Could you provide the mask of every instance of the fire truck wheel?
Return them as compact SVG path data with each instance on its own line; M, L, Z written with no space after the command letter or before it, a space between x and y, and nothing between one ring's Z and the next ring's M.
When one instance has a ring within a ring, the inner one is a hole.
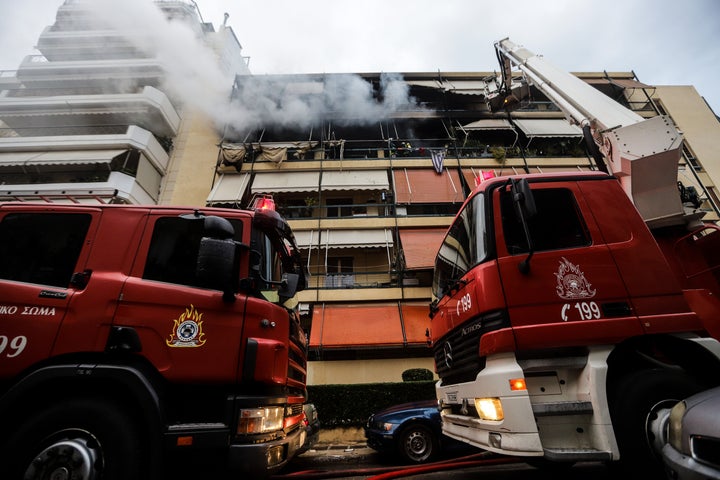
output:
M405 459L413 463L423 463L428 461L436 454L438 447L434 436L431 430L426 426L419 424L412 424L404 428L400 435L398 445L401 456Z
M658 420L664 418L663 413L667 413L678 401L702 390L702 386L686 374L680 371L665 369L649 369L631 373L620 380L614 390L614 397L610 406L612 421L620 451L620 460L617 466L624 471L630 473L643 472L647 475L652 465L658 474L664 475L660 450L665 438L659 438L663 427Z
M141 467L142 452L139 432L133 419L116 403L92 398L80 398L62 401L38 411L11 435L9 443L14 454L10 461L11 478L23 478L42 479L69 478L80 480L106 479L113 480L142 478Z

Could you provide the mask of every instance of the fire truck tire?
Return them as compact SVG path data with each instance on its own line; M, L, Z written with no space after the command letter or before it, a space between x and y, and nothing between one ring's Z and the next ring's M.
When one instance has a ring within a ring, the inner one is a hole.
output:
M438 449L437 441L432 431L427 427L418 423L413 423L404 428L399 437L398 445L402 458L413 463L425 463L434 457Z
M101 478L105 480L119 480L142 479L142 466L143 450L139 428L131 416L117 403L95 398L75 398L58 402L35 412L28 421L19 427L10 437L8 445L14 454L4 466L8 467L11 474L7 478L31 478L35 479L66 478L89 480Z
M662 476L662 458L654 443L657 439L651 428L661 410L671 408L680 400L702 390L702 386L688 375L680 371L665 369L648 369L629 374L621 379L616 386L610 407L613 426L620 451L620 460L617 465L623 472L648 474L653 465L656 473Z

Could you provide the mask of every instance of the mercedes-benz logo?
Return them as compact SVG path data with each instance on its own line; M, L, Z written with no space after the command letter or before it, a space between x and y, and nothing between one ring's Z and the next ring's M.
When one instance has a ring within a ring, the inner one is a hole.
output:
M453 363L452 348L450 344L450 342L446 342L443 348L443 352L445 363L448 369L451 369Z

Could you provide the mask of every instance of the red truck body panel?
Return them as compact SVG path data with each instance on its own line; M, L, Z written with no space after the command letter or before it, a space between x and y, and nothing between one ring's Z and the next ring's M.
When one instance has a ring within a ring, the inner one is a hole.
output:
M292 238L286 223L277 214L209 208L151 207L110 205L99 207L53 205L0 204L0 227L6 232L0 255L6 265L0 268L0 379L5 388L0 393L0 417L11 415L8 405L20 408L24 381L40 370L53 385L52 371L72 376L67 380L82 385L79 375L88 375L99 364L141 380L142 394L157 404L139 407L166 425L152 435L169 436L173 448L207 437L212 445L233 449L228 458L235 468L249 467L252 475L264 476L288 461L299 446L305 389L307 342L297 312L267 299L259 282L280 272L280 267L253 278L249 251L254 248L257 255L269 255L264 265L301 265L285 245ZM255 425L242 433L237 423L242 416L267 415L265 408L276 409L284 416L275 429L254 437ZM233 290L202 284L201 268L223 270L225 264ZM24 238L35 245L9 245L13 238ZM18 252L26 265L16 264L9 252ZM43 231L43 225L60 235L57 239ZM276 451L270 464L268 449ZM211 257L201 265L201 258L208 253ZM27 395L36 397L38 385ZM146 401L129 397L127 403ZM230 233L223 231L224 225L232 225ZM202 250L204 244L219 250ZM207 218L219 220L205 224ZM30 228L39 228L36 236ZM259 224L255 216L263 215Z

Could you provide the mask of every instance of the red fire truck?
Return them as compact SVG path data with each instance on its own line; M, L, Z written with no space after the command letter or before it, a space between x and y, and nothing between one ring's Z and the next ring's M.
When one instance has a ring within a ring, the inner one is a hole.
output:
M555 102L571 121L582 127L593 148L599 172L521 175L486 179L469 196L450 227L436 257L430 335L439 382L436 389L445 435L493 452L527 458L528 463L557 467L580 461L599 461L623 468L661 471L657 453L664 443L669 409L679 400L695 392L720 383L720 233L716 225L702 222L702 213L676 179L683 137L667 116L644 119L567 72L562 72L531 52L505 39L495 44L503 70L503 88L489 102L500 108L512 107L530 83ZM521 80L512 80L511 65L522 71Z
M295 294L307 285L307 276L289 225L274 211L261 208L246 210L115 205L7 204L0 204L0 451L3 478L156 479L172 468L181 468L197 458L255 478L264 478L284 466L304 442L303 404L306 399L306 366L307 338L300 325Z

